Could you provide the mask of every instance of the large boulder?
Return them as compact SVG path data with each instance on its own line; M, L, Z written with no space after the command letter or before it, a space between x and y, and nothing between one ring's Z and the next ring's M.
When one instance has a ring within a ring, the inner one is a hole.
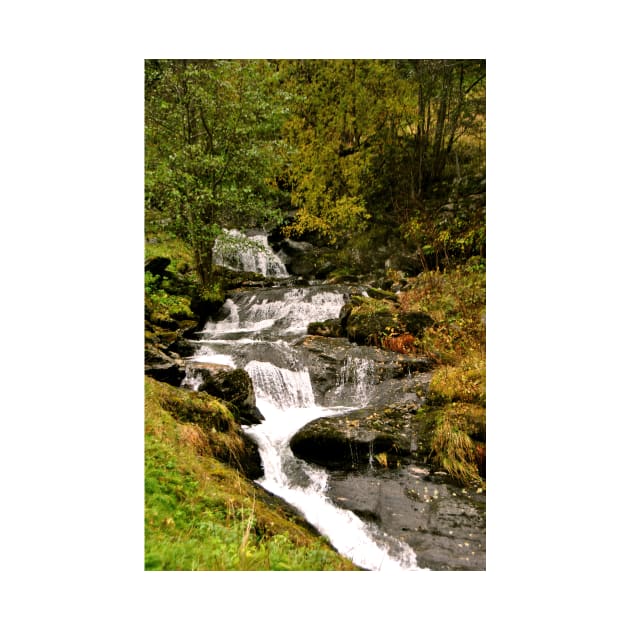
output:
M375 467L366 471L336 471L330 473L327 486L327 495L337 506L350 510L366 521L373 522L383 531L395 538L408 544L415 551L418 566L436 571L445 570L485 570L485 505L486 499L484 491L458 487L449 484L446 476L433 473L425 466L414 463L391 468Z
M217 459L239 470L250 479L256 479L264 475L259 451L254 441L243 430L234 414L231 406L205 392L190 391L182 387L174 387L161 390L160 405L171 414L179 423L196 425L204 437L196 444L201 453L211 455Z
M188 365L188 380L197 383L197 391L206 392L229 403L236 412L241 424L249 425L261 423L264 419L257 407L255 394L250 376L245 370L227 368L223 365L196 362Z
M371 466L391 467L410 457L415 461L428 461L430 449L430 437L429 428L423 418L416 414L418 404L406 403L379 408L365 408L342 415L317 419L302 427L290 440L290 447L297 457L332 470L348 470Z
M358 295L352 295L349 303L341 310L340 317L342 327L349 340L361 344L367 344L378 345L380 338L389 330L397 329L397 307L392 300L377 299Z
M419 403L419 399L424 396L433 362L426 357L410 356L372 346L361 346L339 337L307 336L293 348L308 353L304 360L308 363L311 382L315 396L316 403L324 406L353 405L362 406L367 404L369 397L370 404L381 406L395 402L412 401Z

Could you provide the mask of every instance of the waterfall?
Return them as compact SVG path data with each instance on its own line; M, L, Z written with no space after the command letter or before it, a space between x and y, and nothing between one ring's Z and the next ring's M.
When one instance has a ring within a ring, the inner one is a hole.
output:
M284 368L280 368L270 363L255 361L251 361L245 367L252 380L257 400L266 400L280 409L314 407L315 403L308 370L292 371Z
M269 246L267 236L263 234L256 234L252 236L247 236L238 231L239 230L225 230L216 240L213 252L213 257L215 264L237 271L253 272L272 277L289 277L285 265Z
M337 376L337 385L334 392L336 396L343 396L353 404L362 407L367 405L370 400L371 389L375 382L375 365L373 361L363 358L351 357L347 357L342 367Z
M247 292L235 294L225 302L215 321L210 321L204 326L203 335L213 339L226 335L234 336L233 333L269 333L266 329L275 328L271 333L274 337L304 334L309 323L337 317L345 301L343 288L328 288L324 290L316 287L301 287L289 289L268 288L259 290L255 293Z
M290 439L301 427L312 420L365 405L374 381L374 364L364 359L348 358L338 377L337 389L345 407L323 407L316 404L308 368L304 364L304 357L293 344L305 335L308 323L336 317L345 301L343 287L305 287L296 289L275 288L236 292L227 300L215 321L209 321L199 336L198 350L190 364L200 361L225 364L244 368L251 377L258 407L266 420L260 424L242 428L258 443L265 476L257 482L268 491L284 499L298 509L311 524L327 537L338 551L363 568L371 570L417 570L415 554L408 545L389 536L373 525L365 523L351 511L337 507L326 496L328 476L324 469L311 465L295 457L289 446ZM186 376L194 386L194 373Z

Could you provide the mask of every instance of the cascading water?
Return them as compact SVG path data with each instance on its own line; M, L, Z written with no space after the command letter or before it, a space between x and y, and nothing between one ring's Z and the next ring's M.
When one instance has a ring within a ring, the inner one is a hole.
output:
M361 407L367 406L370 400L370 393L375 382L374 365L373 361L363 358L347 357L337 377L337 385L333 393L338 396L344 395L351 404Z
M252 378L258 408L266 419L260 424L244 428L258 444L265 475L257 482L269 491L283 498L301 511L307 520L329 539L334 547L360 567L371 570L418 570L415 554L410 547L363 521L352 512L335 506L325 495L328 479L326 471L296 458L289 447L290 438L305 424L316 418L332 415L367 404L373 376L368 360L348 358L339 375L336 390L337 398L345 399L343 407L317 405L308 370L295 344L304 337L308 323L337 317L345 301L343 287L314 287L261 289L236 292L226 301L216 321L208 322L197 341L198 349L192 361L210 362L244 368ZM194 370L187 385L194 388Z
M269 246L266 234L255 234L249 237L236 230L224 230L217 239L213 252L213 256L215 264L239 271L253 272L272 277L285 277L289 275L284 264Z

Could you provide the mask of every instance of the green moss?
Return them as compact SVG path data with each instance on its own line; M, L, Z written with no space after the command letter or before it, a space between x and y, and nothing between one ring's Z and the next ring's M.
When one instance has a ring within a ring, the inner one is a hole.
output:
M164 231L157 223L156 213L147 211L145 218L145 259L158 256L168 257L171 261L166 271L188 274L193 274L194 270L194 256L191 248L182 240Z

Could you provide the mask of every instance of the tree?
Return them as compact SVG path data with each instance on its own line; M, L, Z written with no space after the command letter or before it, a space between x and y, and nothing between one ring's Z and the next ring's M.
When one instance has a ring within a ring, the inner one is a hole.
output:
M373 164L371 180L374 184L374 193L369 202L389 208L391 215L408 241L416 244L418 253L426 265L425 255L432 254L435 266L441 261L448 263L449 255L466 257L483 250L485 239L485 215L477 203L471 212L468 205L458 203L462 196L478 190L485 173L485 60L396 60L391 67L399 80L395 83L398 96L387 113L387 125L383 125L378 155ZM447 213L441 210L447 206L451 209Z
M365 228L370 217L364 196L364 182L369 164L370 137L374 133L373 120L376 95L369 89L369 62L353 60L303 60L284 62L282 66L283 83L293 96L291 103L291 116L284 129L288 143L292 150L287 177L291 184L292 202L297 209L296 222L288 228L289 233L298 235L314 231L331 243L340 241L352 234Z
M212 247L222 227L277 223L281 215L276 209L279 192L274 183L282 150L279 131L285 110L283 91L278 88L275 69L269 62L252 60L146 60L145 65L145 134L146 206L160 211L171 229L191 245L202 285L209 286L212 272Z

